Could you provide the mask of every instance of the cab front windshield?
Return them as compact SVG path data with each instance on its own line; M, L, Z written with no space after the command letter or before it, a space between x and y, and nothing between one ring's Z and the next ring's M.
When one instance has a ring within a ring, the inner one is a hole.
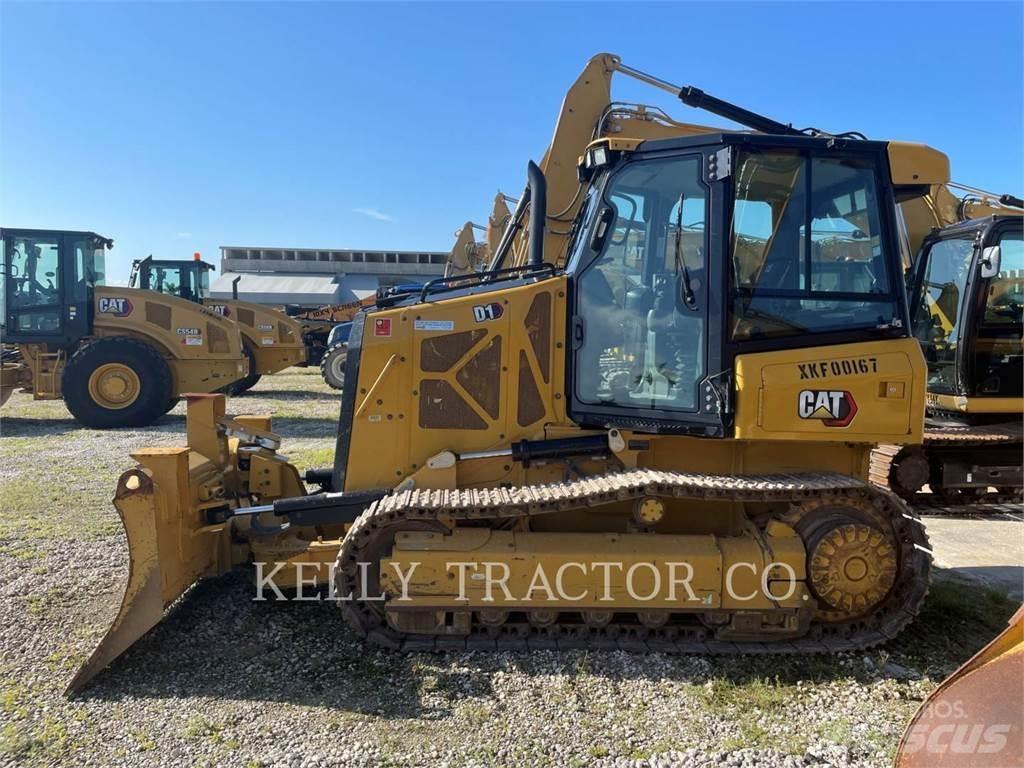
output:
M578 252L596 246L597 253L579 257L578 277L578 342L575 387L577 400L588 405L665 410L696 410L698 384L704 374L706 309L705 262L706 192L701 180L701 156L691 155L631 162L610 179L600 201L592 198L587 206L593 217L575 245Z

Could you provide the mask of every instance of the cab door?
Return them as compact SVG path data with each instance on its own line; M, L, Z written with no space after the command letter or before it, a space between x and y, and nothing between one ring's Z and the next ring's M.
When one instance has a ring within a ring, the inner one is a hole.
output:
M3 260L5 304L5 340L11 342L59 342L64 338L63 257L63 234L58 232L7 229L2 232L4 251Z
M90 333L92 321L92 287L102 283L102 275L97 275L98 263L96 251L105 247L92 233L39 230L0 229L3 244L2 285L3 303L0 311L4 328L4 340L13 343L49 343L60 346L67 346Z
M989 227L975 256L973 300L967 310L970 314L964 352L965 381L967 394L982 397L1021 398L1024 394L1024 341L1024 247L1021 219L1009 218ZM980 261L984 258L985 248L998 245L1001 255L998 273L990 277L982 277Z

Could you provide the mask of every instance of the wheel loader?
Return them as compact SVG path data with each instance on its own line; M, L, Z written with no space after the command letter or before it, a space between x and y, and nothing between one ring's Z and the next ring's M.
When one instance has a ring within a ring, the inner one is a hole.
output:
M925 401L925 365L904 293L897 204L949 180L946 156L928 147L815 131L801 132L733 106L729 112L753 131L696 131L691 136L597 138L580 153L571 188L549 149L546 168L528 164L528 183L487 270L380 297L354 316L334 464L302 475L280 455L269 417L225 418L223 397L198 395L189 399L187 447L138 450L138 465L120 477L114 500L130 541L131 570L124 600L111 629L68 687L78 689L162 618L164 610L197 580L252 565L257 589L325 587L357 635L390 649L600 648L733 653L831 652L866 648L892 639L914 618L927 592L931 559L923 524L898 496L868 482L869 455L875 443L920 443ZM576 121L579 104L567 96L562 118Z
M104 428L148 426L173 407L183 392L212 393L247 375L248 369L237 327L219 316L191 302L138 289L105 286L105 252L114 242L91 232L0 228L3 255L0 315L4 318L3 344L17 347L18 356L3 361L0 401L5 401L15 387L24 387L36 400L63 399L74 418L87 427Z
M230 384L226 390L228 395L238 395L252 388L263 375L271 375L293 366L304 366L307 362L307 351L300 324L278 311L255 303L239 301L237 294L237 286L233 286L233 299L215 299L210 296L209 274L216 267L202 260L197 252L192 260L155 260L151 256L133 263L130 285L200 303L236 324L241 333L244 353L248 361L249 375Z
M942 503L955 505L1019 499L1024 475L1021 465L1024 406L1024 341L1024 247L1022 237L1023 222L1020 209L1015 215L991 215L935 229L925 240L914 265L911 282L911 329L922 345L928 367L926 427L922 446L881 445L872 455L871 478L914 503L925 484Z

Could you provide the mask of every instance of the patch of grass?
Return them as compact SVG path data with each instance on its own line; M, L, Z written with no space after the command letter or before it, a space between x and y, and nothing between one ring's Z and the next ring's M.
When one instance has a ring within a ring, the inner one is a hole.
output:
M194 712L187 720L186 725L181 734L184 738L193 740L203 738L208 738L218 744L220 740L220 733L223 728L222 725L208 720L202 715Z
M0 709L7 715L18 717L24 717L29 713L26 704L29 697L29 689L21 683L13 680L4 680L0 692Z
M133 731L131 734L133 739L136 743L141 751L150 751L156 748L157 745L150 735L142 731Z
M762 712L775 710L784 705L790 698L791 692L789 687L778 682L757 678L744 682L737 682L724 678L714 678L698 689L698 697L708 710L720 714L728 712L742 714L754 711Z
M0 732L0 755L6 755L16 759L39 759L55 762L65 755L69 746L68 734L61 723L47 713L39 724L26 731L23 725L7 724Z
M817 727L816 731L821 738L835 744L846 745L850 743L852 738L852 725L849 719L845 717L841 717L822 724Z
M742 720L737 723L738 734L723 740L722 748L727 750L767 746L770 740L768 733L762 726L751 720Z
M39 539L89 539L110 535L120 530L120 521L109 502L117 480L112 477L106 483L102 474L95 474L92 468L79 466L69 463L43 480L28 471L0 483L0 496L3 500L4 513L0 518L0 538Z
M483 725L489 721L493 713L493 705L474 702L466 702L458 706L458 711L467 722L474 726L478 727Z
M333 445L332 447L305 449L300 449L288 451L286 447L283 448L291 463L301 471L308 468L317 468L328 467L333 465L335 451Z
M952 669L962 663L1004 629L1018 604L1008 598L1004 592L973 582L962 581L941 573L934 582L918 617L888 648L900 653L920 668L936 670L943 677Z
M19 561L28 562L38 559L45 558L46 554L43 550L33 547L27 548L5 547L0 549L0 554L9 556Z
M605 757L609 755L609 749L602 745L593 745L588 750L588 755L593 758L597 759Z

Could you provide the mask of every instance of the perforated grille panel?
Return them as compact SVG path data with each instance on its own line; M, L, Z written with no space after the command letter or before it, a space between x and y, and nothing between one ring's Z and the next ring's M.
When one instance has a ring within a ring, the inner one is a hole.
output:
M172 312L168 306L148 301L145 304L145 320L166 330L171 330Z
M209 322L207 324L207 336L210 351L214 353L227 353L230 349L228 338L226 332L219 327Z
M537 359L541 374L545 383L550 382L550 369L551 363L550 354L551 318L551 294L546 292L539 294L535 297L525 318L525 324L532 349Z
M481 430L486 429L486 423L447 381L439 380L425 380L421 382L419 404L419 424L421 428L432 429L466 429Z
M245 308L237 308L237 321L250 327L254 327L255 323L253 311Z
M420 364L421 370L425 372L443 372L448 370L461 358L486 334L486 330L475 330L424 339L421 343Z
M517 421L520 426L526 426L532 424L542 418L545 413L545 408L539 392L525 351L520 350L519 359L518 385Z
M501 364L501 337L494 337L485 347L468 361L457 373L456 378L460 385L470 394L492 419L498 419L501 384L500 370Z

